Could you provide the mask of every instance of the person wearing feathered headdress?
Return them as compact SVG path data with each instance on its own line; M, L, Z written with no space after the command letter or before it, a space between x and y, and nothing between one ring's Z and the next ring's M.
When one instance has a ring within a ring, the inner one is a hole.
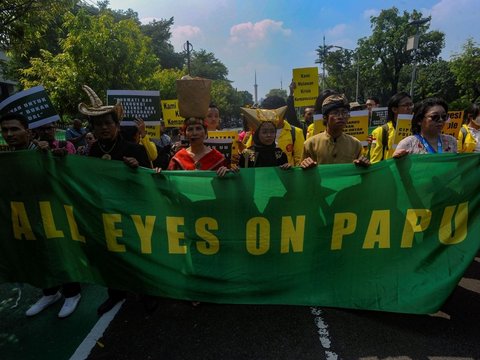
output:
M118 160L122 161L131 168L137 168L138 166L151 167L145 148L141 145L125 141L120 134L120 123L123 117L123 105L119 102L112 106L104 106L98 96L90 87L83 85L83 89L87 94L90 100L90 104L81 103L77 106L81 114L87 115L97 141L92 144L88 155L94 157L101 158L107 160ZM98 307L97 312L99 316L111 310L115 305L126 297L126 291L108 288L108 298Z
M142 146L125 141L120 135L120 123L123 117L123 105L119 102L112 106L105 106L95 92L90 87L83 85L83 89L87 94L90 100L90 105L81 102L78 106L80 113L87 115L94 134L97 140L90 149L89 156L97 157L108 160L118 160L123 161L129 166L133 168L140 166L151 168L151 165L145 150Z

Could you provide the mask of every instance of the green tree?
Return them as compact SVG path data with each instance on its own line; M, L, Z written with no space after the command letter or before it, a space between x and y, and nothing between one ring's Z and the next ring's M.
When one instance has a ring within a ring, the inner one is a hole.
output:
M174 69L157 69L149 80L148 85L149 89L160 90L160 96L162 100L170 100L177 99L176 88L176 80L179 79L186 74L184 70Z
M476 44L472 38L471 38L464 44L462 53L454 55L451 61L451 69L457 79L457 84L460 88L461 93L465 99L471 102L475 102L480 96L480 47Z
M153 52L159 60L162 68L176 68L181 69L185 63L184 54L175 52L172 44L170 43L171 33L170 29L175 19L172 17L168 20L162 19L158 21L154 20L148 24L141 26L142 33L151 38Z
M65 13L73 10L77 1L65 0L56 1L42 0L35 1L27 0L7 0L1 2L0 9L0 48L6 51L10 61L0 63L0 67L6 78L17 80L19 76L18 69L27 67L31 58L40 56L40 50L45 49L55 53L60 52L60 47L58 39L63 36L62 19Z
M328 77L325 84L327 88L332 88L346 95L348 99L355 99L356 87L356 55L352 50L341 48L337 50L329 53L325 58L325 65L328 70Z
M286 101L287 97L287 91L283 89L271 89L266 95L265 97L275 96L279 96L285 99Z
M193 51L193 55L191 61L191 75L205 78L213 80L227 80L228 70L226 66L219 60L215 56L213 53L208 53L206 50L202 49L198 51Z
M246 91L240 91L239 90L238 95L240 98L240 103L242 107L245 107L247 105L251 106L252 104L253 106L254 102L253 96L250 92Z
M223 123L223 127L227 123L231 123L240 117L240 107L244 106L243 100L243 96L233 88L230 82L225 80L216 80L212 82L211 101L218 107Z
M41 50L41 56L31 60L31 67L22 70L21 82L26 87L43 84L49 92L56 107L60 113L75 114L78 103L84 95L81 91L81 85L87 84L97 91L100 97L105 99L106 89L146 89L150 76L154 72L157 60L150 50L150 39L142 34L138 25L133 19L116 22L112 14L107 12L93 17L82 10L77 15L67 14L65 24L68 34L61 44L62 52L55 55L45 50Z
M45 41L44 37L47 32L53 30L57 31L59 27L57 21L59 16L65 12L71 10L77 2L73 0L60 0L56 1L50 0L2 0L0 7L0 47L4 50L10 50L14 49L20 53L24 53L32 44L43 44Z
M407 65L413 63L413 53L405 50L408 38L416 33L417 27L408 24L412 21L422 18L422 13L414 10L409 14L406 10L401 15L396 7L382 11L377 17L371 17L372 36L358 40L358 47L360 63L360 68L363 69L361 79L364 80L365 72L374 73L378 76L379 83L375 84L378 90L384 88L388 89L388 96L399 91L399 82L402 70ZM417 64L429 64L436 61L444 45L444 34L438 31L428 31L429 23L417 26L420 37L416 58ZM407 87L400 90L407 90Z
M418 70L418 76L415 85L415 93L422 99L430 97L440 97L449 103L457 99L460 94L456 85L456 78L453 72L451 71L449 62L444 60L440 60L431 64L421 66ZM407 67L409 75L411 72L411 66Z

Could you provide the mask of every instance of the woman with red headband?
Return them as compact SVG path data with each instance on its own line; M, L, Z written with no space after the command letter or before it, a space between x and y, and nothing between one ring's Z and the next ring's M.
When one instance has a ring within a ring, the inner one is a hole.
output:
M207 126L202 118L192 117L186 119L184 125L184 130L186 138L189 142L189 147L179 150L172 158L169 163L168 170L210 170L217 171L218 176L224 176L229 170L226 159L220 152L205 145L204 142L207 137Z

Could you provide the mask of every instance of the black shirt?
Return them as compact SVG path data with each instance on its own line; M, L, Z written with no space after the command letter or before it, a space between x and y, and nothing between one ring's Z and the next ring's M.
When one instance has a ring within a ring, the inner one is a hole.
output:
M148 158L148 156L144 147L138 144L128 142L119 137L114 141L102 142L101 145L99 141L93 143L93 144L88 155L94 157L100 158L109 156L111 160L116 160L123 161L123 157L132 157L136 159L141 167L151 168L151 164Z

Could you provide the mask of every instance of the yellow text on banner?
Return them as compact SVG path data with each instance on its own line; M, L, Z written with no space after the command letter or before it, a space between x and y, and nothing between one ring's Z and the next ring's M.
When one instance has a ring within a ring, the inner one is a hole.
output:
M180 116L179 111L178 104L178 100L162 100L161 103L163 118L165 123L165 127L181 127L183 124L184 118Z
M314 105L317 97L318 97L318 67L310 67L308 68L301 68L293 69L293 80L296 84L294 91L294 107L301 107Z

